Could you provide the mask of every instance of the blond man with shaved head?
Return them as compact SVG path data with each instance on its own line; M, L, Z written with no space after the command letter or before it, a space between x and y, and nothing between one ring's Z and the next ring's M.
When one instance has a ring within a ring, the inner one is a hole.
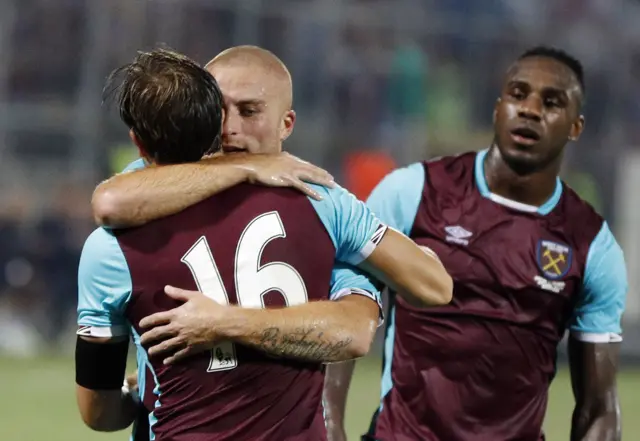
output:
M296 117L292 107L292 82L290 73L282 61L270 52L256 46L240 46L225 50L208 63L205 67L216 79L224 92L225 106L227 112L223 128L222 150L226 153L234 152L263 153L279 153L282 149L282 143L292 133Z
M376 217L352 195L334 183L326 172L282 152L282 143L293 131L296 116L292 108L292 82L287 68L274 54L254 46L240 46L223 51L205 66L221 87L225 109L219 154L196 163L148 167L139 163L133 166L141 170L116 176L98 186L92 202L97 223L114 228L137 226L181 212L205 200L211 205L212 196L245 182L294 187L308 195L318 218L305 216L307 200L298 207L291 191L279 190L292 200L278 210L263 213L249 222L237 243L235 259L229 260L243 270L229 280L229 272L218 272L215 261L233 252L225 247L203 247L204 235L181 259L190 268L201 290L207 293L170 288L165 293L183 304L173 310L156 313L138 322L143 332L139 340L152 360L159 355L167 366L212 349L212 368L200 395L190 400L203 399L208 388L224 386L225 393L215 401L220 410L204 409L196 418L207 419L201 437L192 440L326 440L322 403L323 363L341 361L366 355L380 320L380 293L370 279L347 264L353 264L395 287L410 304L424 306L449 303L452 289L451 280L435 255L424 251L404 235L367 219ZM263 210L263 201L254 199L230 210L228 205L219 208L233 217L241 209ZM323 255L327 251L334 260L326 281L312 279L323 273ZM282 220L270 229L253 227L260 220L281 216ZM274 364L286 372L267 379L254 372L268 372ZM282 359L276 360L247 355L247 347ZM296 232L305 232L305 246L295 246ZM358 250L358 258L342 251L346 244ZM320 224L326 229L321 236L314 232ZM327 244L323 253L316 252L320 243ZM243 378L228 385L223 381L237 377ZM220 301L228 302L253 308L238 308ZM295 222L286 219L295 210ZM252 380L243 374L250 367ZM327 187L303 183L310 180ZM150 410L153 400L143 400ZM242 297L252 293L249 303ZM141 394L148 397L151 388ZM324 297L315 295L319 288Z

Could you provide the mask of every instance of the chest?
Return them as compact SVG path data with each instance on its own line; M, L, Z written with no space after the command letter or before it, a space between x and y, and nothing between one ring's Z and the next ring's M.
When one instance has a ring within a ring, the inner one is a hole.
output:
M418 244L428 246L436 252L455 281L454 303L458 308L481 309L491 306L505 313L532 319L549 318L566 318L575 302L582 286L585 258L574 242L571 232L553 220L533 213L525 213L501 206L487 200L477 199L470 203L468 198L464 203L452 204L452 209L422 206L417 215L411 235Z

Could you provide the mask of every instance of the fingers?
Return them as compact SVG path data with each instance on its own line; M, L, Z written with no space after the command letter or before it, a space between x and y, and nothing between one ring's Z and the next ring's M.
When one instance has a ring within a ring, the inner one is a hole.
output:
M331 188L335 186L335 181L333 176L327 171L319 167L290 154L285 154L285 156L288 160L293 161L293 166L292 175L304 181L326 186Z
M179 337L176 337L163 341L149 348L148 353L150 357L153 357L170 352L174 352L183 349L185 346L183 339Z
M286 186L295 188L307 195L317 200L322 200L322 196L308 184L317 184L326 187L332 188L336 185L332 175L323 169L289 154L283 153L276 156L263 156L261 166L257 167L253 177L250 182L276 187Z
M314 170L308 170L305 169L294 172L294 176L299 179L308 183L312 183L331 188L334 188L336 184L335 183L333 176L326 172L318 172Z
M154 328L144 333L140 338L140 342L142 345L146 345L155 341L165 339L165 340L171 337L174 337L178 332L170 325L166 325L164 326L154 327Z
M301 161L301 165L294 170L294 175L299 178L307 182L315 183L321 185L333 188L335 186L335 182L334 178L330 173L323 169L312 164Z
M180 350L171 356L164 359L163 362L164 365L170 365L175 363L186 358L194 353L194 352L191 347L187 347Z
M288 186L292 187L300 191L310 197L314 199L319 201L323 199L321 195L315 190L304 182L299 179L295 178L291 178L287 180Z
M144 318L139 322L139 326L144 329L152 328L170 323L173 315L172 310L166 311L153 314Z
M185 290L168 285L164 289L165 293L170 297L176 300L184 301L188 301L192 296L200 293L197 291L191 291Z

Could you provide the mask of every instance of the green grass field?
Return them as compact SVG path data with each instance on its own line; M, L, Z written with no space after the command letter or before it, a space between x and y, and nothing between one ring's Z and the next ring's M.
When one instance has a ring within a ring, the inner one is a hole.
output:
M48 359L26 360L0 359L0 441L105 441L128 440L128 433L101 434L92 432L84 427L78 416L75 403L73 363L71 359ZM370 416L378 404L380 361L373 359L366 359L359 362L351 391L347 417L350 440L358 440L358 436L368 425ZM568 441L569 420L573 401L566 372L561 372L552 387L550 405L545 425L550 441ZM624 440L640 439L640 371L626 371L621 374L619 387L621 396L624 421Z

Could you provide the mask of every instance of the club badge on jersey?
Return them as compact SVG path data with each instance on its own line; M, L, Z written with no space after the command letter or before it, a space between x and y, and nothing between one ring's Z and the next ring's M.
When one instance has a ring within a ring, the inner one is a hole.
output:
M558 280L565 276L571 268L572 260L572 249L567 245L561 243L548 240L539 240L537 246L536 255L536 259L538 267L544 277L537 275L534 278L535 282L543 289L556 293L560 293L565 288L565 282Z

